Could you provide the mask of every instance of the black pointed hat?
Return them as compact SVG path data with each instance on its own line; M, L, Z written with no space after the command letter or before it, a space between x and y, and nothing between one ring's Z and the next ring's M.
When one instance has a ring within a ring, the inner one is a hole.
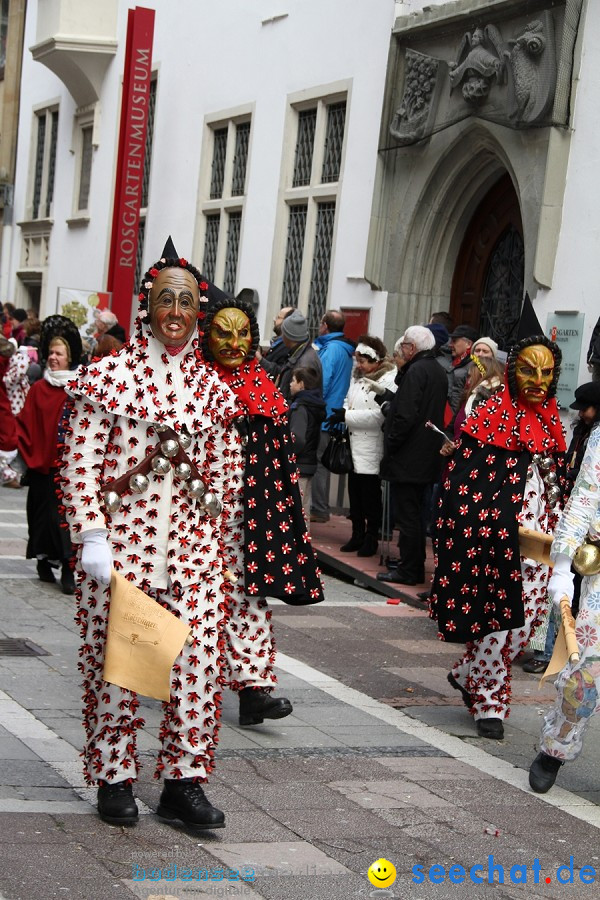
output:
M223 291L203 276L201 276L208 286L207 290L203 292L208 299L209 305L224 299L232 299L233 295ZM180 257L174 245L171 235L169 235L164 246L161 258L167 260L179 260Z
M161 258L168 259L179 259L179 255L177 252L173 243L171 235L169 235L166 241L164 248L162 252Z
M543 335L544 332L536 314L529 296L528 292L526 292L517 329L515 340L517 342L524 338L536 335Z

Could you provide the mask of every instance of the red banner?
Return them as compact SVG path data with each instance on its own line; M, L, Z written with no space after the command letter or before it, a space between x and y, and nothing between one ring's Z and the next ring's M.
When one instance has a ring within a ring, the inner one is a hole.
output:
M107 284L107 290L113 293L112 309L122 326L128 331L131 316L132 299L139 286L134 284L140 208L141 204L151 73L153 35L155 10L137 7L128 11L128 27L123 82L123 88L112 231Z

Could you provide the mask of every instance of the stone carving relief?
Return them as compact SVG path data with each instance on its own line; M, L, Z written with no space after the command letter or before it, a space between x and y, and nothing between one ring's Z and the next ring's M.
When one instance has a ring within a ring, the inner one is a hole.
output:
M512 116L526 122L535 121L540 102L546 107L547 81L552 78L552 72L548 71L548 61L546 52L547 44L543 23L539 20L534 20L526 25L521 34L508 42L510 49L509 59L514 82L515 106L511 112Z
M506 54L500 33L494 25L488 25L483 28L477 28L471 33L464 33L459 49L457 60L449 63L449 76L451 91L462 84L462 94L465 101L470 104L478 105L486 99L494 82L501 84L505 83L505 58Z
M436 88L440 71L445 66L441 60L407 49L405 59L405 70L404 91L401 104L396 111L390 127L390 133L400 143L411 143L423 137L426 132L428 123L435 115Z
M537 18L523 25L502 24L502 30L491 22L464 33L456 50L449 61L408 48L405 52L405 73L402 97L388 131L398 143L406 145L424 139L436 131L471 114L515 128L543 124L552 106L556 81L556 60L553 19L549 11L542 11Z

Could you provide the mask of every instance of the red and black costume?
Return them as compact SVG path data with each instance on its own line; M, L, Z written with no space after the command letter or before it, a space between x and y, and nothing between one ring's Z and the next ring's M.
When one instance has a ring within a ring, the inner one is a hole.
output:
M436 564L432 588L430 616L438 621L438 637L444 641L468 644L465 656L453 666L452 675L472 700L471 709L476 719L507 716L510 697L510 665L528 642L546 608L548 567L520 556L518 530L519 524L538 531L551 531L559 516L560 483L563 477L565 442L553 390L541 404L532 407L521 401L512 382L511 365L525 342L512 349L504 386L470 416L463 427L461 441L450 462L443 484L434 536ZM543 337L529 338L526 345L547 344L555 355L554 391L561 351Z

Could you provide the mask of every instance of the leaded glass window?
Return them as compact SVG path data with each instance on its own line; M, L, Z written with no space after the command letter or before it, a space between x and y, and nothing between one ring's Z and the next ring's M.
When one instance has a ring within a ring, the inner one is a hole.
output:
M225 269L223 288L226 292L235 293L239 247L241 227L241 212L231 212L228 218L228 226L226 250Z
M214 282L215 278L215 270L220 223L220 214L206 215L206 226L202 273L209 281Z
M308 310L308 323L310 335L314 337L318 332L319 324L326 310L332 247L334 222L336 205L334 201L318 203L315 244L311 276Z
M296 306L298 302L303 257L307 215L307 205L291 205L289 209L288 231L282 297L282 306Z
M514 341L522 307L524 283L524 246L522 236L512 224L499 239L491 255L482 296L480 333L488 335L498 342L500 348L506 351Z
M144 217L139 219L138 228L138 239L136 251L136 265L134 279L134 292L138 291L141 284L142 277L145 271L143 264L143 258L145 239L145 226L146 222Z
M141 208L145 210L148 206L150 172L153 143L153 136L155 116L156 100L157 82L155 78L150 81L148 104L148 115L145 148L144 166L142 180Z
M213 138L213 154L211 178L210 193L210 199L220 199L223 194L228 128L221 128L214 131Z
M49 217L51 211L56 163L58 124L58 110L45 110L36 114L37 126L35 161L32 190L32 218Z
M346 113L346 102L341 102L327 106L327 121L322 174L321 182L326 183L335 182L339 180L341 165Z
M54 183L56 164L57 136L58 130L58 112L54 111L51 114L51 123L50 152L48 166L48 176L46 202L46 217L50 216L51 207L53 196Z
M92 158L93 149L92 142L93 126L91 125L81 129L81 148L80 171L78 203L77 207L78 211L84 211L88 209L91 180Z
M41 199L42 185L44 169L44 152L45 140L46 118L45 114L37 116L37 122L38 126L37 137L34 180L33 191L32 218L37 220Z
M315 109L301 111L298 115L298 129L296 145L292 186L296 187L309 184L311 177L315 132L317 116L317 110Z
M250 122L245 122L236 125L235 153L233 163L232 185L231 192L232 196L239 196L245 193L246 174L250 131Z

